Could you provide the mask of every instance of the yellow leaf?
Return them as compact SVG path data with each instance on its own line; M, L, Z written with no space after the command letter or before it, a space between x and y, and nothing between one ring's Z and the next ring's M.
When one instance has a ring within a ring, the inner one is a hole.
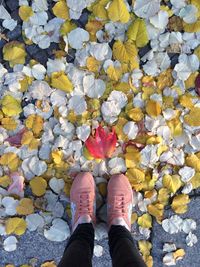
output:
M5 187L6 187L12 183L12 179L7 175L3 175L5 176L1 176L0 179L0 186Z
M34 13L31 7L29 6L20 6L19 10L19 14L20 18L24 21L28 21L31 16L35 14Z
M134 108L130 109L127 113L127 114L132 120L137 122L142 120L144 116L144 115L141 109L139 108Z
M173 251L173 256L175 260L179 258L180 258L184 257L185 253L184 249L180 249L176 250L174 253Z
M96 35L97 31L101 30L103 28L104 24L102 21L99 21L95 19L93 19L93 17L90 19L89 20L85 26L85 29L89 32L90 36L90 41L91 41L95 42L97 39Z
M167 122L168 127L170 128L171 133L175 138L175 136L179 136L182 135L183 130L181 121L180 121L178 117L175 118Z
M150 251L152 247L152 245L149 241L143 240L142 240L138 241L138 243L139 249L143 256L147 256L150 255Z
M153 267L153 257L150 255L146 256L143 256L143 258L145 262L147 267Z
M101 195L101 196L106 197L107 193L107 184L103 182L101 183L100 183L97 185L99 192Z
M135 45L132 41L129 40L124 43L119 40L116 40L113 46L113 57L121 62L129 63L130 62L135 60L136 62L137 53L137 49Z
M19 204L16 208L17 214L22 215L28 215L34 213L34 208L32 199L26 198L24 198L20 200Z
M164 175L162 182L164 187L168 189L169 190L171 191L169 192L176 193L178 189L182 186L182 182L181 181L180 176L176 175L171 175L173 176L168 175Z
M39 176L35 177L30 181L30 186L34 195L39 196L40 196L44 195L46 191L47 183L45 179L41 177L37 177Z
M190 201L189 196L184 194L180 194L180 195L175 196L173 199L171 206L174 212L178 213L179 214L185 213L187 210L187 205Z
M104 20L107 20L108 19L108 15L107 12L106 7L110 0L97 0L93 5L92 3L92 8L91 8L93 12L94 16Z
M38 115L34 114L30 114L32 115L29 115L25 122L25 124L27 128L32 130L35 135L39 135L43 128L43 118Z
M188 165L190 167L194 168L196 172L200 172L200 156L198 156L197 152L196 154L192 154L187 157L186 160L186 165Z
M56 263L53 261L49 262L46 262L40 265L42 266L39 267L57 267Z
M146 111L148 115L152 117L156 117L161 114L161 105L157 102L153 100L148 100L146 106Z
M57 2L52 9L54 15L59 18L67 20L68 18L69 20L69 11L66 1L62 0L61 0Z
M55 150L51 152L52 157L55 164L60 164L62 160L63 156L63 155L62 151L56 150Z
M73 30L77 27L76 24L71 21L67 20L61 25L60 30L61 37L62 36L67 35L69 32Z
M21 144L23 145L27 145L29 149L37 149L40 143L40 140L39 140L34 137L32 132L30 131L28 131L24 133L22 137Z
M132 169L128 169L126 173L127 176L131 185L136 191L141 191L139 190L143 189L143 185L144 187L143 183L145 180L145 174L142 170L135 168L130 168Z
M72 91L73 89L73 85L64 72L55 72L51 74L51 86L58 89L62 90L67 93L73 92Z
M20 101L16 100L13 96L9 95L5 95L2 100L1 102L2 108L3 113L8 116L15 116L19 115L22 111L21 104L20 106Z
M136 221L138 217L136 212L134 213L132 213L131 218L131 224L134 224Z
M149 214L145 213L147 214L144 214L138 218L138 225L144 228L151 228L152 226L152 218Z
M136 43L136 46L140 48L140 47L144 47L148 42L149 40L145 21L143 19L137 18L137 19L133 21L133 22L129 27L127 33L127 37L133 41L137 42Z
M190 109L195 105L193 103L192 100L193 97L191 95L187 94L183 95L182 95L179 100L180 104L184 107Z
M199 172L195 174L190 181L192 183L193 189L196 189L200 187L200 172Z
M189 114L184 117L184 120L188 125L193 126L200 126L200 109L199 107L195 107L191 109L189 113Z
M164 71L158 75L157 80L157 86L159 90L163 90L166 87L171 87L173 84L174 80L172 74L172 70L170 69L166 69L168 70Z
M199 73L197 71L193 73L189 76L189 78L185 81L185 85L186 89L193 88L195 87L195 83L196 77L197 77ZM200 55L198 56L199 58L200 61ZM200 49L200 46L199 47Z
M198 20L194 23L190 24L185 23L185 22L183 23L184 31L187 32L193 33L200 32L200 20Z
M11 234L21 235L25 233L26 229L26 221L22 218L15 217L13 218L9 218L6 222L6 232L8 235Z
M1 121L1 126L7 130L15 130L17 126L17 122L12 118L3 118Z
M100 67L100 62L93 57L91 56L87 58L86 65L89 71L94 72L98 72Z
M147 209L149 213L150 214L155 217L158 223L160 223L162 221L164 212L164 205L160 203L155 203L157 204L152 204L148 205Z
M121 67L115 67L111 65L107 68L106 73L107 73L109 78L112 80L117 81L121 78L122 74L122 70Z
M25 62L25 58L27 54L26 53L24 44L17 41L13 41L8 43L3 47L3 56L4 60L9 61L10 67L12 67L17 64L24 64Z
M3 154L0 159L0 164L5 165L7 165L11 171L13 171L17 170L18 166L19 168L20 160L16 154L12 152L8 152L8 153Z
M128 22L130 18L130 14L129 13L126 5L124 1L125 0L113 0L109 6L107 12L108 10L108 16L111 21L116 22L126 23Z
M170 194L169 190L166 188L161 188L158 192L158 196L157 198L158 202L164 205L164 206L168 204L169 200Z
M139 150L133 147L133 148L131 152L127 152L125 155L125 159L126 167L129 168L134 168L138 166L140 162L141 158L141 156Z
M115 124L115 129L117 136L119 140L123 140L123 141L127 138L123 131L123 129L124 125L128 122L125 118L121 117L119 117L119 118L116 125Z

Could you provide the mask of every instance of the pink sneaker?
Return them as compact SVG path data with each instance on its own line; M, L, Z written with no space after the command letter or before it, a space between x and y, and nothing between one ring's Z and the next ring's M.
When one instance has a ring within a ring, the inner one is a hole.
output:
M72 230L73 232L78 225L78 224L85 223L89 223L91 222L95 224L96 222L96 218L95 214L96 210L95 187L95 183L92 175L88 172L80 172L74 179L70 192L71 209L72 217Z
M125 175L121 174L116 174L111 177L109 181L107 189L108 191L107 210L108 220L108 224L109 228L113 225L122 225L126 227L130 232L131 228L131 219L133 203L133 193L132 188L127 177Z

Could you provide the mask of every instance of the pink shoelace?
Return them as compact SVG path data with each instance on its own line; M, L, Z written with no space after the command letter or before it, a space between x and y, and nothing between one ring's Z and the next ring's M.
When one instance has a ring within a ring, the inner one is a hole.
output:
M92 203L91 205L92 200L88 193L83 193L79 194L79 213L80 215L91 214L92 212Z
M122 217L124 216L126 212L125 209L124 195L116 195L118 196L114 196L114 200L113 203L114 203L113 205L112 214L115 215Z

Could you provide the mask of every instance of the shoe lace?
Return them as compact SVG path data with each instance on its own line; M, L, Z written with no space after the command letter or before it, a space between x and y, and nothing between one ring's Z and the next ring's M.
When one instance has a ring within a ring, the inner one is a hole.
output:
M114 198L113 201L113 208L111 209L113 214L121 216L124 216L126 213L125 206L125 202L124 195L117 195L112 198Z
M92 213L92 207L91 202L92 200L89 194L87 193L82 193L80 194L79 195L79 208L78 206L79 214L82 215L86 214L90 213L88 214Z

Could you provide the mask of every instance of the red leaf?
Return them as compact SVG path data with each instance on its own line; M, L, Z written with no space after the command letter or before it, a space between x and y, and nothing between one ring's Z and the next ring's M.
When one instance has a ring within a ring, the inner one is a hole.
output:
M87 139L85 143L86 147L91 155L95 158L97 158L102 159L111 157L116 147L117 139L116 133L115 132L113 127L112 132L108 132L101 126L100 126L96 129L95 134L94 138L92 135Z
M27 131L26 128L24 128L17 133L17 134L7 138L7 139L4 140L7 141L8 141L12 147L13 146L20 147L21 145L21 141L23 134Z
M195 88L196 92L200 97L200 73L196 78L195 83Z

